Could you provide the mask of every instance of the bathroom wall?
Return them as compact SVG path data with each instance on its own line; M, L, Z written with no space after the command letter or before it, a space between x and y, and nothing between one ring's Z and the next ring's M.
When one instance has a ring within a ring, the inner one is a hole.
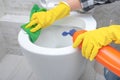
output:
M4 16L4 7L3 2L4 1L0 0L0 18L3 14Z
M29 12L34 4L36 4L40 5L39 0L0 0L3 2L5 9L4 8L5 13L12 14L20 14L18 15L22 14L26 14L25 15L29 14Z
M24 23L19 23L20 19L23 18L25 16L29 16L29 14L31 9L34 4L38 4L40 6L39 0L0 0L0 46L1 44L0 49L0 59L4 58L2 57L4 56L8 53L12 54L16 54L21 55L21 54L19 50L19 46L17 42L17 39L18 33L20 30L20 25ZM22 22L27 22L23 20ZM17 16L18 16L18 17L14 17ZM23 16L21 17L19 16Z
M12 54L22 55L20 51L20 50L17 39L18 34L20 30L20 26L24 23L22 22L26 23L28 18L28 17L25 16L29 16L29 13L31 9L34 4L39 4L39 1L37 0L0 0L0 46L1 44L0 49L0 58L1 58L7 54L7 53ZM22 18L26 18L27 19L22 19Z
M6 47L5 49L5 44L4 37L1 31L1 28L0 30L0 60L4 57L7 52ZM0 27L1 27L1 26L0 25Z
M3 53L6 53L5 46L5 45L2 32L1 33L2 29L1 31L1 25L0 23L0 60L5 54ZM2 0L0 0L0 17L4 15L4 10L3 12L4 6Z

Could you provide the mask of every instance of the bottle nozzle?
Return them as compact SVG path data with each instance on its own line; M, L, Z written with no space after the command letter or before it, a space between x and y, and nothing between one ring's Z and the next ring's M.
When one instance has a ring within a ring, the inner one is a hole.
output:
M64 36L71 35L72 37L75 31L76 33L76 30L74 29L72 29L68 32L65 31L61 34Z

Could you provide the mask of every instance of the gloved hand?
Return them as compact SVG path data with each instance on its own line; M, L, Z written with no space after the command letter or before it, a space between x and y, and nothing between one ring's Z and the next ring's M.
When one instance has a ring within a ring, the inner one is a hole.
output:
M67 3L63 2L60 2L57 6L45 12L37 12L32 15L31 20L27 26L26 27L26 28L33 27L31 26L36 24L38 25L30 30L32 32L34 32L40 29L40 28L44 28L47 27L57 20L63 18L68 15L69 15L70 11L70 7Z
M100 48L102 48L104 46L109 45L113 40L116 44L120 44L120 25L110 25L112 26L100 28L95 30L89 31L79 35L78 36L73 44L74 49L75 48L79 46L79 44L83 43L82 44L82 54L85 58L90 60L91 61L94 59L98 52Z

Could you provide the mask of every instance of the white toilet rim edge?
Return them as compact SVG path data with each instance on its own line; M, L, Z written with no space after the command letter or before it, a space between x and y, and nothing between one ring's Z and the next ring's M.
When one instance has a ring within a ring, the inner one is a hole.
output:
M36 45L30 41L28 35L25 31L21 30L19 33L18 38L19 45L23 48L32 53L40 54L47 55L66 55L76 52L76 49L73 48L72 45L67 47L59 48L51 48L41 47ZM61 53L62 52L64 53Z
M77 50L72 47L72 45L67 47L59 48L52 48L40 47L32 43L29 39L28 35L25 31L21 30L19 33L18 37L18 41L21 47L27 50L32 53L40 54L47 55L65 55L73 53L77 51ZM81 17L81 20L82 18L85 22L86 24L85 27L86 25L85 30L91 30L96 29L96 22L94 18L90 15L89 15L85 17ZM51 54L48 53L51 52ZM62 52L64 53L61 53ZM59 54L56 54L57 53Z
M85 26L85 30L92 30L96 29L97 25L97 23L95 19L94 19L92 15L88 14L82 14L81 19L86 23Z

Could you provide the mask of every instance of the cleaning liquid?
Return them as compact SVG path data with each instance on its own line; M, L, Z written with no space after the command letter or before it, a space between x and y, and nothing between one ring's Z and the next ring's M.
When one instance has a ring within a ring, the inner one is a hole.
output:
M102 47L99 51L96 57L95 56L95 60L102 64L102 65L111 71L115 74L119 76L120 76L120 52L114 48L108 45L109 46ZM83 30L77 31L73 29L68 32L63 32L63 34L61 35L66 36L68 34L72 36L73 38L73 42L74 42L78 35L83 33L87 31ZM79 46L80 50L82 46L81 47L81 43Z

